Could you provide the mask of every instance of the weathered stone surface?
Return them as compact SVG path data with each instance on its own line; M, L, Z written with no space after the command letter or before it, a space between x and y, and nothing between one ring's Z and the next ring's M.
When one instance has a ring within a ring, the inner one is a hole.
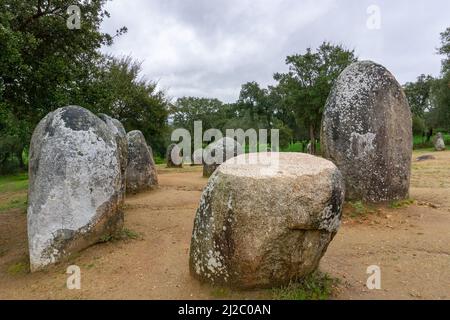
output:
M436 136L435 143L434 143L436 152L437 151L442 151L446 150L446 147L444 141L443 136L441 132L439 132Z
M243 153L242 146L235 140L229 137L225 137L207 146L204 152L203 175L205 177L210 177L217 168L218 167L227 160Z
M130 132L127 134L128 144L128 166L126 171L127 177L127 192L136 193L154 187L158 185L158 180L157 173L151 149L147 144L144 136L141 131L136 130Z
M203 163L203 149L198 149L194 151L192 155L192 161L191 165L202 165Z
M177 144L172 144L167 148L166 157L166 163L168 168L181 168L183 164L183 161L181 151Z
M334 164L327 160L302 153L279 153L279 164L276 170L265 170L264 160L257 163L253 161L258 154L240 155L222 164L213 174L203 192L195 219L190 251L190 270L192 275L203 282L240 288L268 287L287 284L292 280L301 278L314 271L339 227L344 196L344 184L341 174ZM269 153L259 153L262 159L267 158ZM247 163L240 163L246 158Z
M372 202L382 202L407 198L409 192L410 172L412 153L412 125L410 109L403 90L392 74L381 65L368 61L361 61L353 64L346 68L338 78L327 100L322 121L321 136L321 146L324 157L333 161L341 171L346 183L346 195L348 199Z
M123 214L119 208L121 195L120 155L114 135L104 122L89 111L77 106L68 106L57 110L47 115L38 125L33 134L30 147L28 209L28 235L31 271L35 271L60 260L71 253L81 250L95 243L103 236L113 234L123 226Z
M105 114L99 114L99 118L105 122L112 132L116 140L119 151L120 159L121 183L121 191L122 189L120 200L122 206L124 205L126 190L126 172L128 161L128 144L127 135L125 130L122 124L119 120L113 118Z

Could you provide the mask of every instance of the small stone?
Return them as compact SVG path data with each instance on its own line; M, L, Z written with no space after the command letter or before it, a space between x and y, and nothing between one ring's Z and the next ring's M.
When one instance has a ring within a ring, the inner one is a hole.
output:
M422 156L421 156L417 158L416 159L417 163L418 162L429 160L435 160L436 158L434 156L430 155L424 155Z
M444 141L443 136L441 132L438 132L436 136L434 146L436 151L442 151L446 150L446 147Z

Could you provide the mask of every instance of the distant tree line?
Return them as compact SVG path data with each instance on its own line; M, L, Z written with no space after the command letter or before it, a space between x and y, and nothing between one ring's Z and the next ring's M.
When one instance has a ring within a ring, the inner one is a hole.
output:
M275 85L262 88L257 82L249 82L242 85L238 100L233 103L223 103L216 99L189 97L180 98L171 106L172 126L192 130L194 120L203 120L203 129L218 128L224 132L228 128L256 129L263 128L269 129L276 128L280 130L280 145L284 146L299 141L317 141L323 109L332 86L340 73L350 64L358 60L353 51L337 45L325 42L315 51L308 47L305 53L286 57L288 73L274 73ZM437 53L443 55L441 76L436 78L424 75L419 76L416 82L406 83L404 87L413 115L413 130L415 135L422 135L428 141L436 131L450 131L450 27L441 36L441 46ZM316 143L312 143L310 152L315 153Z
M353 50L348 50L341 46L325 42L315 51L308 48L304 54L295 54L286 58L288 73L274 73L275 85L264 88L255 82L249 82L242 85L238 100L233 103L226 104L216 99L189 97L179 98L171 107L171 114L173 118L172 126L193 130L193 121L198 120L203 120L203 129L215 128L220 129L224 132L228 128L240 128L246 130L250 128L259 129L271 129L275 128L280 130L280 145L285 146L293 142L307 140L313 141L317 139L323 110L329 92L339 74L350 64L357 61ZM314 152L314 143L312 147Z
M312 141L311 152L315 151L323 109L330 90L339 74L350 64L358 60L354 52L341 46L325 42L315 50L309 48L303 53L286 57L287 73L274 73L275 84L265 88L255 82L249 82L242 85L238 99L232 103L225 103L213 98L183 97L173 101L162 91L157 89L157 83L141 77L141 64L130 57L115 57L103 54L98 50L103 46L110 46L115 38L127 32L126 27L119 28L114 35L100 32L101 22L110 15L104 8L105 0L92 1L80 0L35 0L31 1L15 0L0 0L0 174L26 169L29 143L33 131L38 122L48 113L62 106L77 104L97 113L106 113L120 120L127 130L141 130L157 156L163 156L173 128L182 127L193 131L193 122L200 119L203 123L203 129L216 128L224 131L229 128L280 129L280 146L285 147L292 143ZM450 28L441 34L442 44L437 52L443 56L441 76L436 78L424 75L419 76L416 82L408 83L404 86L414 117L414 133L423 134L433 129L450 130ZM81 30L72 30L66 27L67 16L66 10L69 5L79 5L82 15Z
M415 82L406 83L404 87L413 115L413 130L415 135L422 135L425 139L429 141L433 132L440 131L450 131L450 27L445 32L441 33L441 45L437 53L443 56L441 72L440 76L435 78L430 75L420 75Z

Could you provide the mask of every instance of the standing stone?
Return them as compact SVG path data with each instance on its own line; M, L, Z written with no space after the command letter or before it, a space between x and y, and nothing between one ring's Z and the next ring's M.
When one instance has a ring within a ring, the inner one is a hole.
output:
M130 132L127 134L128 144L128 166L126 171L127 177L126 181L127 183L127 192L136 193L154 187L158 185L158 179L155 164L151 150L147 144L144 136L141 131L136 130Z
M195 218L190 251L190 271L193 276L203 282L245 289L258 287L262 288L288 284L307 275L316 269L330 242L339 228L344 194L344 185L341 174L334 164L327 160L302 153L279 153L279 163L275 170L267 170L266 160L276 153L255 153L239 156L226 162L219 167L210 178L203 192Z
M342 172L346 185L346 195L349 200L361 200L371 202L382 202L407 198L409 193L410 174L412 151L412 123L410 109L405 95L401 87L391 73L381 65L368 61L363 61L352 64L341 73L329 95L323 115L321 133L321 146L324 157L333 161Z
M122 124L119 120L112 118L105 114L99 114L100 119L102 119L111 130L116 140L118 146L120 157L121 184L121 197L120 201L122 206L124 205L126 190L126 172L128 161L128 144L127 135L125 130Z
M28 234L31 271L35 271L60 260L74 252L79 251L99 241L101 237L111 235L121 229L123 224L123 214L119 207L122 196L120 162L120 155L115 137L108 126L99 118L86 109L76 106L67 106L50 113L40 121L33 134L30 147L28 206Z
M438 151L442 151L446 150L446 147L444 141L443 136L441 132L440 132L438 133L437 133L435 141L435 150Z
M202 165L203 163L203 151L205 151L201 148L196 150L195 150L192 155L192 161L191 165L193 166L198 165Z
M224 137L206 147L204 154L203 171L203 177L210 177L213 173L220 165L226 161L243 153L242 146L235 140L229 137Z
M183 161L181 151L178 145L174 144L172 144L167 148L166 159L167 167L170 168L182 168Z

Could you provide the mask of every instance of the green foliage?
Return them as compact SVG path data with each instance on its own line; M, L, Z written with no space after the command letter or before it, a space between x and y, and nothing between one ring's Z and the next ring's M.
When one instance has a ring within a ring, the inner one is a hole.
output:
M11 172L16 167L23 170L27 167L23 157L23 151L27 148L32 133L38 121L48 113L59 107L70 104L86 105L86 94L97 69L97 65L102 57L98 49L103 45L111 45L114 36L100 32L101 22L110 15L102 9L106 1L64 0L45 1L35 0L26 1L20 0L1 0L0 5L0 168L0 173ZM82 13L81 30L70 30L66 24L68 16L66 10L69 5L78 5ZM126 28L121 28L116 35L126 32Z
M412 122L413 120L413 134L416 135L421 135L421 137L423 133L426 132L426 127L425 120L422 118L416 115L413 115Z
M294 143L290 143L287 147L281 149L282 152L304 152L302 151L306 149L306 147L304 147L302 142L298 142Z
M424 131L429 128L442 128L446 131L450 130L450 39L450 27L445 32L441 33L441 46L438 50L439 54L443 55L441 77L435 78L431 76L421 75L417 78L416 82L410 83L406 83L404 87L407 98L414 116L413 121L413 128L414 134L420 134L420 130Z
M90 99L83 105L97 113L105 113L121 121L127 131L136 130L141 130L146 139L156 154L164 154L165 142L165 138L168 132L167 118L168 116L168 102L164 92L157 90L157 83L153 82L141 77L141 63L135 61L130 57L116 58L109 56L103 58L95 79L91 84L87 95L85 96Z
M303 279L297 283L292 283L285 287L280 288L272 290L273 299L278 300L326 300L330 298L333 292L334 287L340 282L336 279L332 278L328 275L317 271Z
M414 150L427 149L431 151L434 151L434 144L433 142L435 138L435 134L430 140L431 141L427 141L426 138L421 135L414 135L413 140L413 148ZM450 133L447 133L442 130L438 128L434 131L437 132L441 132L443 135L444 142L448 150L450 147Z
M172 124L173 128L183 128L189 131L193 142L194 135L194 121L202 121L202 126L203 132L211 128L215 128L223 131L228 117L229 108L217 99L190 97L183 97L176 100L176 102L170 107L170 111L173 122Z
M364 203L361 201L355 201L353 202L349 202L350 208L351 206L350 216L354 218L361 217L369 214L374 212L374 209L372 205Z
M411 82L406 83L404 87L405 93L407 97L411 110L415 118L422 119L426 111L430 108L431 102L431 91L433 84L435 80L432 76L423 74L418 77L416 82L411 83Z
M286 57L286 63L289 67L289 72L285 74L276 73L273 78L278 81L278 89L284 100L284 105L288 107L295 116L296 123L309 129L309 136L311 141L315 141L316 134L320 125L324 106L329 93L335 81L341 72L349 65L357 60L353 51L348 50L341 46L324 42L314 53L309 47L304 54L298 54ZM313 154L315 152L313 143Z
M154 159L155 164L165 164L166 161L164 157L157 155L156 156L155 154Z

